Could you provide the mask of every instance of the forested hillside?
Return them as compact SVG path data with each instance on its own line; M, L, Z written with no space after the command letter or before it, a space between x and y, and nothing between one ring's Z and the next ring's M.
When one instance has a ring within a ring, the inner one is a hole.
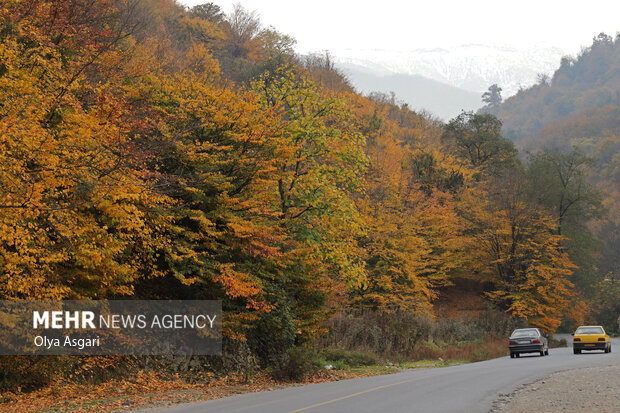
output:
M521 90L514 96L506 100L500 108L498 115L503 122L506 136L514 141L519 141L539 132L546 126L558 120L568 117L577 116L585 111L609 105L620 106L620 37L615 39L601 32L593 41L592 45L586 48L576 57L567 56L562 59L561 65L552 76L540 75L538 84L526 89Z
M518 146L533 154L530 158L530 170L541 165L541 160L549 165L542 170L549 174L561 170L563 191L541 196L549 201L553 197L559 215L564 215L563 228L569 237L571 259L580 266L575 275L581 280L581 289L594 303L599 319L611 327L620 312L620 272L620 218L618 205L620 201L620 36L612 37L600 33L589 48L584 48L579 56L564 58L560 67L550 79L543 77L540 83L505 101L499 108L499 117L504 123L504 134L516 141ZM561 214L564 207L573 208L573 213ZM541 191L548 191L548 186L540 186Z
M491 314L506 313L517 323L535 325L549 331L591 318L591 283L575 276L578 265L597 265L573 252L581 219L569 231L563 228L573 217L594 216L599 205L596 196L581 197L558 215L557 197L563 197L562 177L546 173L556 159L541 157L526 169L512 143L501 136L501 123L491 115L465 113L443 126L378 93L369 98L357 94L326 58L300 58L293 53L294 40L272 28L263 28L255 14L238 7L228 16L212 3L187 10L172 0L10 0L0 7L0 299L221 299L224 307L225 362L209 362L226 371L256 365L265 368L283 365L294 349L316 346L329 331L334 315L440 323L435 306L448 290L456 298L473 293L491 308ZM600 164L600 182L618 182L618 158ZM33 372L33 364L2 359L3 367L23 377ZM618 224L617 209L608 208L607 220L586 221L601 228ZM619 145L605 130L598 150L607 155ZM402 346L408 353L426 337L417 329ZM579 190L592 190L578 172L571 181ZM578 62L561 69L557 83L569 68L578 68ZM539 185L554 188L542 199ZM603 40L592 49L616 47ZM478 334L491 334L492 327L483 325ZM456 332L446 340L458 341L464 335ZM506 102L500 115L507 113L512 103ZM494 332L503 337L507 324Z

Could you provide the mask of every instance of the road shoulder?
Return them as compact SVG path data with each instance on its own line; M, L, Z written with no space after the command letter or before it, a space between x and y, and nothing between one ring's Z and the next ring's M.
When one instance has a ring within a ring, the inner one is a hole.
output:
M620 412L620 365L610 365L608 366L569 370L553 374L541 380L522 386L513 393L501 396L494 404L492 412L501 413L530 413L534 411L545 413L586 411L609 412Z

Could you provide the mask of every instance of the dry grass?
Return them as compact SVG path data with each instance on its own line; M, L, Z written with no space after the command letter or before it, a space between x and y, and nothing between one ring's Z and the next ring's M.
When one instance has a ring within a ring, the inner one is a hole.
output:
M454 360L466 360L472 362L480 361L505 356L508 351L505 337L488 336L478 342L468 342L442 346L421 346L416 352L415 359L437 359L441 358L447 361Z
M331 320L329 333L323 336L318 349L332 349L336 348L370 354L381 360L395 360L408 361L426 359L462 360L477 361L507 355L506 339L515 326L515 322L501 312L488 310L471 319L459 320L442 318L433 320L419 315L403 313L387 313L370 312L358 314L339 314Z

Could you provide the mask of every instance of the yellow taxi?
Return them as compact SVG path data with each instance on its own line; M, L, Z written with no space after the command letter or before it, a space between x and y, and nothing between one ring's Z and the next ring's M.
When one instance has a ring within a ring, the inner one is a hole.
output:
M573 350L574 354L579 354L583 351L598 350L602 350L606 353L611 353L611 343L610 338L606 333L602 326L579 326L573 335Z

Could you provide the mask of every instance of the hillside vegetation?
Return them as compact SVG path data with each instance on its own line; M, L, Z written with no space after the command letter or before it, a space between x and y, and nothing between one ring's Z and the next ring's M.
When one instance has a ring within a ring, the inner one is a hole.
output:
M551 78L545 75L539 76L539 83L527 89L523 89L503 103L497 115L503 122L506 136L514 141L520 141L537 133L547 126L558 120L579 115L593 109L611 105L620 106L620 38L613 38L602 33L594 39L591 46L583 49L578 57L567 56L562 59L561 64Z
M610 329L614 328L615 320L620 312L620 211L618 207L620 200L620 36L612 37L602 34L593 39L593 44L575 58L565 57L560 67L550 79L542 77L540 83L507 100L499 107L498 116L504 123L504 134L516 141L518 145L532 154L529 160L534 167L541 166L541 161L550 165L541 170L548 174L559 174L568 179L563 181L564 191L541 197L555 203L558 215L564 215L562 226L570 239L569 256L580 267L576 272L582 292L590 297L599 319ZM564 204L581 205L568 214L561 214L562 195L566 195ZM548 187L541 186L540 191L548 191ZM542 180L541 185L551 184Z
M501 136L501 123L493 116L464 113L443 126L378 93L369 98L357 94L324 57L300 58L293 53L294 40L272 28L263 28L254 14L238 7L228 16L212 3L185 9L172 0L9 0L0 5L0 299L218 299L224 301L224 357L199 359L200 370L252 373L257 367L284 379L303 373L305 350L331 345L373 352L375 357L414 357L416 348L442 345L504 336L515 324L531 324L549 332L590 318L591 298L575 276L580 255L570 255L573 232L560 230L569 215L593 215L597 200L574 203L558 218L554 199L540 199L538 189L552 159L542 158L535 168L523 166L512 143ZM0 361L4 388L34 388L62 377L102 380L105 372L136 360L101 358L4 358ZM449 321L437 317L436 303L450 302L463 304L462 318ZM542 182L561 194L564 189L557 179ZM617 176L609 162L605 180ZM570 181L589 191L587 182Z

